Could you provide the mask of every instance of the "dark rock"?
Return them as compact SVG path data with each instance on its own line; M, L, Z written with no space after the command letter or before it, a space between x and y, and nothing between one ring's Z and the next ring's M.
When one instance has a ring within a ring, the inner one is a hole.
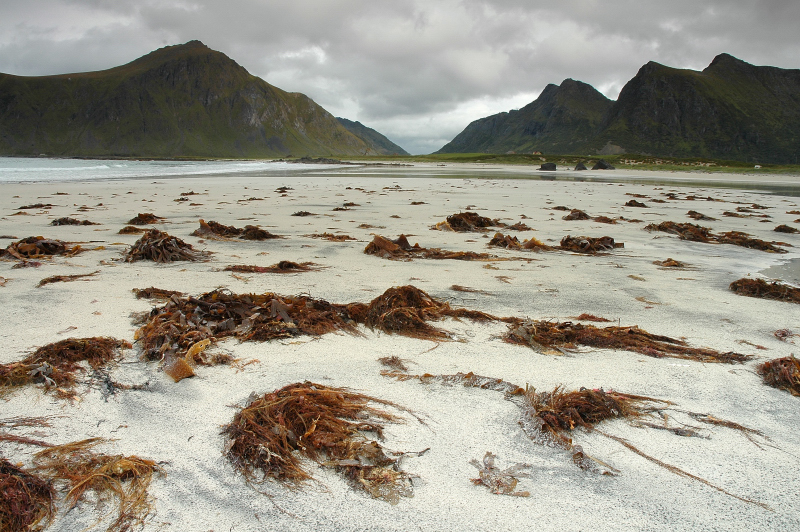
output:
M544 171L555 171L557 168L556 164L551 162L545 162L547 163L543 163L539 169L539 170Z
M579 162L575 167L574 170L577 171L583 171L588 170L588 169L583 162Z
M604 160L600 158L592 168L592 170L613 170L616 168L615 167L611 165Z

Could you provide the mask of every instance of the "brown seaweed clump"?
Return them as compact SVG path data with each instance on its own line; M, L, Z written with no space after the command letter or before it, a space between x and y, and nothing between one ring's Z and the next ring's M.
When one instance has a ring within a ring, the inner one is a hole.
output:
M127 225L118 231L118 234L140 234L145 232L148 230L130 225Z
M693 210L688 210L687 215L692 219L700 221L715 221L716 219L714 218Z
M252 225L247 225L243 228L237 228L233 226L227 226L214 221L205 222L202 218L199 221L200 227L190 234L192 236L216 239L235 239L260 241L281 238L280 236L276 235Z
M62 275L51 276L44 278L38 283L37 287L41 287L51 283L62 282L70 282L89 277L91 277L101 272L98 270L92 273L84 274Z
M576 220L587 220L591 217L587 213L579 209L572 209L569 214L562 217L563 220L571 221Z
M763 378L765 384L790 392L793 396L800 396L800 360L792 356L774 359L766 362L758 366L757 371Z
M785 249L775 246L778 245L788 245L783 243L773 242L767 242L763 240L750 237L747 233L736 231L731 231L719 234L716 238L719 243L736 245L742 247L760 250L773 253L787 253Z
M69 488L66 499L72 509L82 500L87 492L94 492L97 506L101 508L114 498L117 503L117 516L106 529L111 532L129 531L134 527L141 526L152 511L152 503L147 491L154 474L164 472L154 461L134 456L110 455L94 452L91 448L106 441L101 438L93 438L48 448L37 453L34 460L37 471L43 472L52 480L65 480Z
M600 328L591 325L569 322L555 322L530 320L510 324L505 340L510 343L527 346L546 354L557 354L563 350L576 349L579 345L603 349L618 349L630 351L657 358L665 357L687 359L704 362L735 363L743 363L752 357L733 352L722 353L711 349L690 347L684 341L664 336L652 334L635 326L627 327L612 326Z
M210 252L196 250L189 244L178 238L156 229L151 229L135 242L125 255L124 259L127 263L142 260L149 260L159 263L166 263L174 261L195 261L205 259Z
M653 264L663 268L685 268L688 266L686 263L670 258L668 258L662 261L653 261Z
M646 204L638 201L634 199L632 199L627 202L623 205L629 207L646 208L647 206Z
M682 239L699 242L710 243L732 244L738 246L776 253L786 253L786 250L776 246L781 243L774 242L770 243L759 239L752 238L746 233L736 231L732 231L715 235L709 228L689 223L678 223L667 221L659 224L649 224L644 229L648 231L660 231L678 235Z
M504 235L498 232L493 237L488 244L489 246L506 248L509 249L520 249L522 245L516 236Z
M81 221L74 218L66 217L62 217L51 221L50 225L54 226L69 225L79 225L83 226L94 225L100 225L100 224L86 220Z
M309 262L298 263L284 260L270 266L265 267L254 265L228 265L222 271L229 271L239 273L297 273L320 270L320 266L315 263Z
M423 248L416 244L412 247L403 234L395 240L390 240L376 234L373 239L365 248L364 253L392 260L410 260L416 258L421 258L439 260L449 259L456 260L475 260L479 261L498 260L511 260L484 253L479 253L468 251L452 251L435 248Z
M394 403L341 388L329 387L307 381L291 384L255 399L239 411L223 431L228 439L225 454L232 464L250 482L263 482L271 478L283 483L295 484L312 479L312 475L303 467L302 457L338 469L355 487L392 504L397 504L400 498L413 496L410 476L399 468L399 460L402 454L391 456L379 443L367 435L372 434L381 439L385 422L398 422L397 416L371 404L400 408Z
M487 451L481 462L473 459L468 462L479 470L479 478L471 479L474 485L482 485L488 488L492 493L497 494L526 497L530 496L530 493L526 491L515 491L519 478L530 478L530 474L525 471L531 467L529 464L517 464L505 469L501 469L495 465L495 459L498 457L492 453Z
M751 297L770 299L795 303L800 303L800 289L786 285L776 281L769 283L762 279L753 279L743 278L731 283L729 287L732 291L740 295Z
M132 289L137 299L154 299L167 300L172 298L172 296L176 296L180 297L184 295L182 292L157 288L155 286L142 289Z
M117 357L120 349L132 347L127 341L106 337L93 337L89 338L70 338L40 347L32 354L17 362L0 365L0 394L14 387L43 382L47 388L53 387L59 395L68 398L75 396L72 390L76 382L76 373L85 370L80 363L85 361L92 369L97 370L105 366Z
M795 234L800 233L800 230L785 224L783 224L778 226L772 231L791 234Z
M345 234L336 234L325 232L323 233L319 233L304 235L306 237L322 239L335 242L343 242L347 241L356 240L356 238L350 236Z
M141 226L144 225L157 224L165 218L157 216L152 213L139 213L137 216L129 220L127 223L131 225Z
M63 256L70 257L81 253L86 250L79 245L69 247L69 243L54 239L47 239L41 236L32 236L20 240L7 246L7 248L0 253L0 257L9 257L25 261L29 259L37 259L48 258L54 256Z
M55 509L53 502L54 492L51 482L40 477L13 464L4 458L0 458L0 530L11 532L21 532L38 531L47 527L52 518Z
M431 228L433 229L460 232L481 232L485 231L490 227L501 227L505 225L501 223L497 220L493 220L473 212L466 211L448 216L444 222L440 222Z
M616 243L613 238L606 236L598 238L582 236L574 237L567 235L562 239L559 247L562 249L579 253L594 254L601 252L610 251L616 248L623 248L625 243Z

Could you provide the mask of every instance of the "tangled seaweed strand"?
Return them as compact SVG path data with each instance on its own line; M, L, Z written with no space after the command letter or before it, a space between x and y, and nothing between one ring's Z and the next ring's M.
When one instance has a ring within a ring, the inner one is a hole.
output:
M481 216L474 212L462 212L448 216L445 221L436 224L431 229L460 232L484 232L490 227L502 227L506 225L497 220L493 220L486 217Z
M145 232L148 230L142 228L133 226L131 225L127 225L118 231L118 234L140 234Z
M233 226L227 226L214 221L205 222L202 218L199 221L200 227L190 234L192 236L216 239L235 239L261 241L271 239L276 239L281 237L252 225L248 225L243 228L237 228Z
M776 281L769 283L762 279L753 279L743 278L733 282L729 286L730 290L740 295L751 297L770 299L794 303L800 303L800 289L792 287Z
M422 248L417 244L411 246L404 234L392 241L376 234L373 239L364 249L365 254L373 255L392 260L410 260L414 258L420 258L441 260L445 259L486 261L493 260L515 260L507 258L501 258L485 253L479 253L467 251L450 251L437 248Z
M51 283L62 282L71 282L80 279L93 276L101 272L98 270L92 273L84 274L62 275L51 276L43 279L38 283L37 287L41 287Z
M473 459L468 462L479 470L479 477L472 480L473 484L486 486L492 493L506 495L523 497L527 497L531 494L526 491L514 491L518 483L518 478L530 478L530 474L524 471L532 466L528 464L518 464L502 470L495 465L495 460L497 456L487 450L481 462Z
M800 360L792 356L770 360L758 366L757 371L763 378L765 384L790 392L793 396L800 396Z
M329 387L307 381L289 385L254 399L237 413L231 423L222 430L228 439L224 453L234 466L250 482L262 482L269 479L296 484L313 478L303 466L301 456L335 468L359 488L376 497L396 505L400 497L409 497L413 495L409 475L399 469L399 457L390 457L380 444L367 438L364 433L373 433L382 440L383 422L399 422L399 417L370 405L370 402L403 410L396 404L342 388Z
M32 473L14 465L5 459L0 458L0 530L10 532L25 532L42 530L50 523L55 508L53 503L54 491L50 482Z
M657 358L665 357L687 359L703 362L742 363L753 357L733 352L722 353L711 349L690 347L683 341L665 336L655 335L635 326L627 327L612 326L600 328L591 325L569 322L555 322L530 320L510 324L508 332L504 339L510 343L527 346L545 354L558 354L560 349L574 349L579 345L607 349L620 349L630 351Z
M143 524L152 510L152 503L147 491L154 473L163 473L162 469L153 461L135 456L109 455L93 452L92 447L107 441L101 438L88 439L42 450L35 455L34 461L37 471L43 472L53 480L65 480L70 488L65 499L72 509L77 505L87 491L92 491L96 494L98 507L112 499L117 500L117 517L106 529L111 532L122 532Z
M139 226L159 223L159 222L165 218L157 216L152 213L139 213L138 215L127 222L128 224L133 225Z
M11 388L36 383L43 383L48 387L55 387L58 394L67 398L75 396L71 390L76 382L76 372L86 370L78 363L86 361L93 370L100 369L116 358L120 349L132 347L127 341L106 337L92 337L88 338L70 338L43 346L21 361L0 365L0 395Z
M587 220L591 217L587 213L579 209L572 209L569 214L562 217L563 220L571 221L578 220Z
M222 271L229 271L239 273L296 273L312 271L316 271L320 269L317 264L310 262L298 263L290 261L281 261L276 264L267 267L252 265L230 265L225 267Z
M156 229L151 229L135 242L125 255L124 259L127 263L142 260L149 260L159 263L166 263L174 261L194 261L206 259L210 252L194 250L191 245L178 238Z
M68 217L63 217L51 221L50 225L54 226L69 225L80 225L84 226L95 225L100 225L100 224L86 220L81 221L74 218Z
M168 300L174 295L179 297L184 295L182 292L157 288L155 287L148 287L150 288L138 289L132 289L132 291L135 295L137 299L153 299Z
M567 235L560 242L560 248L566 250L580 253L593 254L610 251L616 248L623 248L624 244L615 242L613 238L606 236L598 238L582 236L574 237Z
M78 245L69 248L68 243L54 239L47 239L41 236L32 236L20 240L7 246L7 248L0 253L0 257L5 256L9 256L24 261L30 259L37 259L46 258L58 255L70 257L87 250Z
M759 239L752 238L746 233L735 231L728 232L717 235L711 232L710 228L705 227L689 223L678 223L666 221L659 224L649 224L644 229L648 231L660 231L678 235L682 239L692 241L707 243L733 244L738 246L776 253L787 253L785 249L775 246L780 243L774 242L770 243Z

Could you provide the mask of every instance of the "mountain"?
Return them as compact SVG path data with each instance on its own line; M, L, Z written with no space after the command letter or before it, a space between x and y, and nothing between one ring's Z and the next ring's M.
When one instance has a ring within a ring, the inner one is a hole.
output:
M524 109L545 104L557 90L548 86L536 101L516 112L499 114L473 122L440 152L481 152L536 151L558 154L637 153L660 156L701 157L780 163L796 162L800 152L800 71L752 65L726 54L720 54L702 71L675 69L650 61L623 88L617 101L609 103L598 121L599 101L595 96L583 111L573 105L571 109L577 113L565 118L553 116L539 138L527 132L540 131L541 119L523 114ZM506 129L493 132L489 141L483 127L485 121L499 120L504 114ZM525 118L511 120L515 114Z
M161 48L128 64L104 71L37 77L22 77L0 73L0 155L127 156L162 157L265 157L293 155L356 155L370 149L369 145L343 127L332 115L303 94L286 92L252 75L224 54L211 50L198 40L186 44Z
M370 148L370 154L389 155L411 155L402 148L377 131L364 125L357 121L352 121L345 118L337 117L337 119L342 126L366 143Z
M518 110L501 113L474 121L461 133L436 153L504 153L509 151L526 152L539 151L549 153L576 153L589 141L613 102L589 85L572 79L565 79L560 86L549 84L535 101Z

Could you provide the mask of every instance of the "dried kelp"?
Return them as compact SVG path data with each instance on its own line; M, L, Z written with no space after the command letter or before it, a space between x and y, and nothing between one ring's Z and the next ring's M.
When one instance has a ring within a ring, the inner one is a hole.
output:
M199 221L200 227L190 234L192 236L216 239L234 239L264 241L263 240L282 238L267 231L252 225L247 225L243 228L237 228L233 226L227 226L214 221L205 222L202 218Z
M65 256L70 257L81 253L86 250L79 245L71 246L65 242L54 239L47 239L41 236L32 236L20 240L11 244L4 250L0 252L0 256L10 257L24 261L28 259L37 259L48 258L54 256Z
M33 204L22 206L18 208L22 210L35 209L48 209L53 207L55 205L51 204L37 203Z
M436 383L448 386L459 385L466 387L477 388L501 392L507 397L520 396L525 393L525 389L502 379L473 374L473 372L444 375L437 375L427 374L417 375L407 374L400 371L381 371L381 375L389 378L393 378L399 381L418 380L424 384Z
M399 371L408 371L408 368L404 360L394 354L393 356L389 357L382 357L377 360L383 365Z
M703 214L699 212L692 210L688 210L687 215L691 218L700 221L714 221L717 219Z
M566 250L580 253L593 254L610 251L616 248L624 248L624 243L615 242L613 238L606 236L598 238L582 236L574 237L567 235L560 242L560 248Z
M601 223L611 224L615 224L618 222L614 219L610 218L611 217L601 215L594 218L592 219L596 222Z
M638 201L634 199L632 199L627 202L623 205L629 207L646 208L647 206L646 204Z
M610 322L611 320L601 317L596 316L592 314L587 313L583 313L578 316L572 318L580 321L603 322Z
M228 265L222 270L240 273L296 273L312 271L317 271L322 268L318 264L311 262L298 263L284 260L267 267L252 265Z
M294 213L290 216L304 217L309 216L316 216L316 213L312 213L308 211L298 211Z
M94 276L100 272L100 270L91 273L85 274L61 275L51 276L43 279L39 282L37 286L41 287L51 283L62 282L71 282L76 280Z
M118 231L118 234L140 234L145 232L148 230L142 228L133 226L131 225L127 225Z
M324 233L306 234L305 237L322 239L335 242L343 242L347 241L356 240L356 238L350 236L345 234L336 234L325 232Z
M482 216L474 212L467 211L454 214L447 217L445 221L438 223L431 228L433 229L460 232L481 232L485 231L490 227L502 227L505 225L497 220L493 220Z
M579 209L572 209L569 214L562 217L563 220L571 221L576 220L587 220L591 217L587 213Z
M679 235L681 239L706 243L718 243L731 244L743 247L778 253L784 253L787 251L777 246L782 244L775 241L771 243L758 239L751 238L747 233L736 231L727 232L716 235L709 228L689 223L677 223L669 221L658 224L649 224L644 229L650 231L660 231Z
M776 227L775 227L773 231L778 232L791 234L795 234L800 233L800 230L785 224L783 224Z
M487 451L480 463L475 459L470 460L470 464L476 467L479 471L479 477L472 480L473 484L486 486L492 493L497 494L526 497L530 495L528 491L514 491L520 478L530 478L530 474L525 471L532 466L528 464L517 464L505 469L498 468L495 464L496 455Z
M123 259L127 262L133 262L141 260L149 260L160 263L166 263L174 261L194 261L206 259L211 252L196 250L189 244L178 238L156 229L151 229L138 240L133 245L126 253Z
M521 249L522 245L516 236L504 235L498 232L493 237L488 244L489 246L500 247L510 249Z
M372 496L396 505L401 497L413 496L410 476L399 468L399 455L392 456L377 442L367 437L370 432L382 440L383 423L400 421L397 416L371 404L402 409L393 403L346 389L330 387L306 381L289 385L256 398L238 412L222 432L228 438L224 453L234 466L249 482L261 482L271 479L295 485L314 477L303 467L301 456L335 468L349 479L355 487L364 490Z
M96 495L98 510L115 498L117 509L117 516L106 529L111 532L126 531L143 524L152 511L152 503L147 491L154 474L164 472L154 461L134 456L110 455L94 452L93 447L106 441L100 438L92 438L46 449L37 453L34 460L37 471L44 473L52 480L66 481L69 490L66 496L67 503L73 508L83 499L85 494L90 491Z
M142 289L132 289L137 299L154 299L167 300L172 298L172 296L176 296L180 297L184 295L182 292L157 288L155 286Z
M668 258L662 261L653 261L653 265L654 264L663 268L686 268L688 265L682 262L671 258Z
M53 501L54 491L51 482L13 464L4 458L0 458L0 530L11 532L25 532L42 530L48 526L51 520L55 509Z
M697 348L688 346L684 341L665 336L655 335L635 326L628 327L612 326L602 328L573 322L555 322L529 320L509 324L509 330L504 339L510 343L527 346L545 354L559 353L555 350L568 350L583 346L605 349L617 349L630 351L657 358L664 357L687 359L705 362L734 363L742 363L753 357L733 352L721 352L707 348Z
M439 320L445 317L465 318L477 321L488 321L500 319L494 316L477 311L473 311L461 308L452 308L448 303L435 299L425 292L411 285L389 288L380 296L374 299L366 306L359 304L348 305L348 310L355 321L362 322L371 329L377 329L389 333L395 333L422 339L441 340L450 338L450 333L432 326L427 322Z
M410 246L405 236L401 235L397 240L392 241L376 234L373 239L365 248L364 253L374 255L393 260L407 260L418 258L441 260L445 259L486 261L491 260L513 260L508 258L502 258L486 253L479 253L468 251L450 251L437 248L422 248L417 244Z
M50 225L54 226L69 225L80 225L84 226L93 225L100 225L100 224L86 220L81 221L74 218L67 217L63 217L51 221Z
M85 370L80 363L85 361L94 370L100 369L119 356L119 349L132 347L128 342L107 337L92 337L88 338L70 338L40 347L33 353L18 362L0 365L0 394L14 387L43 382L47 388L54 388L59 395L68 398L74 396L72 389L76 381L76 373Z
M261 341L305 335L319 335L336 331L357 332L352 319L344 305L334 305L326 301L307 296L285 297L273 293L255 294L237 294L221 289L195 297L172 296L165 305L152 310L145 324L136 331L135 338L141 345L144 358L152 360L161 360L165 371L176 381L194 374L192 367L196 364L210 364L203 356L204 349L213 341L228 337L235 337L242 341Z
M152 213L139 213L137 216L129 220L127 223L131 225L137 225L137 226L153 224L159 223L165 218L157 216Z
M800 360L792 356L770 360L758 366L757 371L763 378L765 384L790 392L793 396L800 396Z
M533 237L529 239L525 240L522 244L522 248L527 250L540 251L551 251L556 249L548 245Z
M517 223L507 226L507 229L511 230L522 231L529 231L533 229L523 222L517 222Z
M733 282L729 286L730 290L740 295L751 297L770 299L795 303L800 303L800 288L796 288L776 281L768 282L762 279L755 279L743 278Z

